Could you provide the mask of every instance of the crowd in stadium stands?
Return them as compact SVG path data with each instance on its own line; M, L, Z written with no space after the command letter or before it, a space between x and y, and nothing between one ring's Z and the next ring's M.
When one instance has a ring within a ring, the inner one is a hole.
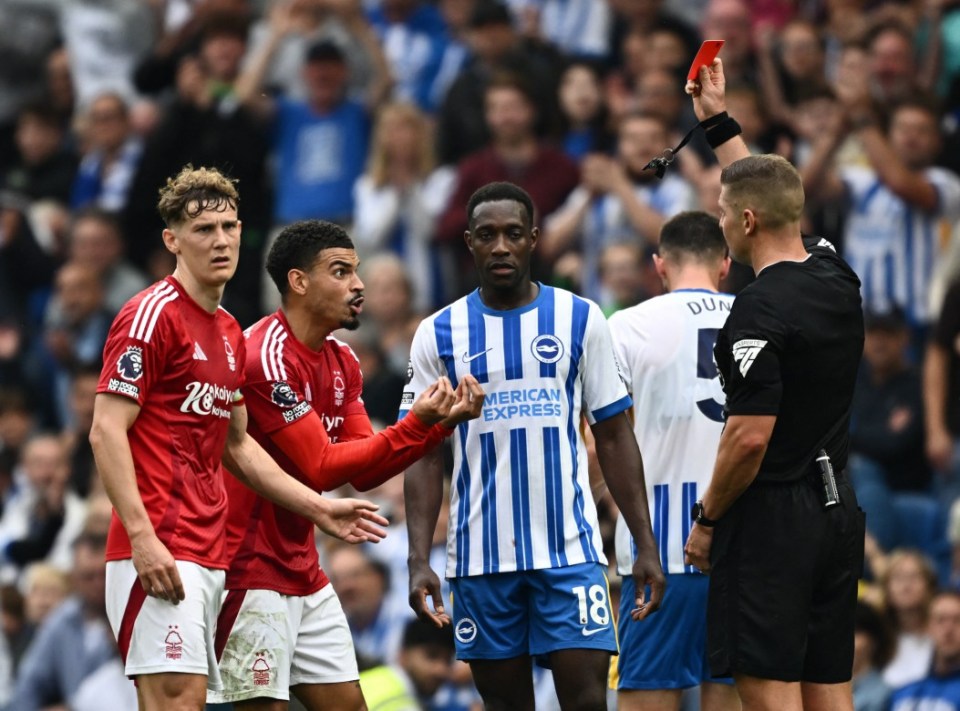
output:
M294 219L319 218L346 225L357 246L367 293L362 328L344 335L362 362L367 410L382 425L395 419L413 333L421 318L477 285L462 239L468 195L490 180L510 180L533 195L542 232L533 274L596 300L608 314L662 292L650 259L663 221L686 208L716 213L720 171L699 132L661 180L643 167L696 123L683 89L686 70L702 38L721 39L729 107L753 152L777 152L798 165L807 193L806 232L830 239L862 280L867 336L853 417L849 474L868 513L868 543L855 665L857 709L911 708L911 698L945 699L958 708L960 598L940 591L960 588L960 464L960 1L956 0L48 0L0 0L0 323L0 708L131 708L130 694L103 611L103 540L110 512L87 439L104 338L120 305L173 268L154 206L160 185L186 164L217 167L240 181L241 263L223 302L245 328L278 304L263 278L263 258L274 234ZM366 664L393 663L413 676L426 709L465 709L478 704L465 667L444 659L445 684L400 653L431 635L405 626L409 619L402 486L398 478L372 493L393 523L388 540L376 547L326 546L322 554ZM734 268L724 288L736 294L753 277L744 267ZM612 551L614 507L605 499L599 505ZM437 570L442 569L442 530L436 538Z

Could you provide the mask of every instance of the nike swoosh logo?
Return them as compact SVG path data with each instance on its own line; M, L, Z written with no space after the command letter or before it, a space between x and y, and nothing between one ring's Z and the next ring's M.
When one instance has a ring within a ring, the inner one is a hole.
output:
M581 629L582 635L586 637L591 636L599 632L605 631L609 628L607 627L600 628L591 630L584 629L586 628Z
M480 357L493 349L492 347L480 352L472 355L468 355L465 351L462 358L462 363L469 363L474 360Z

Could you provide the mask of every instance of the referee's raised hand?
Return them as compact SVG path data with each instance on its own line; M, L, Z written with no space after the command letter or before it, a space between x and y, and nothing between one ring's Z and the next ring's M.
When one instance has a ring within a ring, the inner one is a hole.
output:
M685 86L685 92L691 96L696 117L700 121L726 111L725 92L725 78L721 59L716 58L710 66L700 67L698 79L688 81Z

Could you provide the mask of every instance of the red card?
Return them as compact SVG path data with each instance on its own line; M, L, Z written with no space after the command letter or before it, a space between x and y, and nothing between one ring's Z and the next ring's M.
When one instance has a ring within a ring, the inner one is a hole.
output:
M698 78L701 67L706 66L710 66L724 44L724 40L705 40L701 46L691 65L688 75L688 80L694 80Z

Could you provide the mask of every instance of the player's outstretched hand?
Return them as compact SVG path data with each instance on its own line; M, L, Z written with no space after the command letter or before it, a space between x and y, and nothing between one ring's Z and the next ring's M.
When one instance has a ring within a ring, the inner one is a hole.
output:
M174 558L167 548L152 530L139 536L131 536L132 561L146 595L177 604L185 598L185 591Z
M698 80L687 81L684 91L692 97L694 112L698 120L701 121L726 111L725 92L725 79L721 60L717 57L709 67L705 66L700 68Z
M314 521L323 532L351 544L367 542L377 543L387 535L383 527L389 524L387 519L375 513L379 506L369 501L351 498L323 498L327 505L325 512Z
M410 584L409 601L410 606L421 620L432 623L439 628L450 623L450 618L444 609L439 578L427 563L409 562L409 568ZM432 606L428 601L428 596L432 601Z
M440 423L451 430L461 423L480 416L485 398L485 393L479 383L474 376L467 374L461 379L455 392L455 400L446 418Z
M648 545L639 546L632 573L636 591L635 607L631 612L632 619L638 621L655 612L660 606L663 597L665 586L665 578L661 568L658 552L651 537ZM650 586L650 598L646 600L645 589Z
M440 378L424 391L412 406L411 410L424 424L431 426L443 420L448 416L456 398L453 388L448 377L444 376Z

